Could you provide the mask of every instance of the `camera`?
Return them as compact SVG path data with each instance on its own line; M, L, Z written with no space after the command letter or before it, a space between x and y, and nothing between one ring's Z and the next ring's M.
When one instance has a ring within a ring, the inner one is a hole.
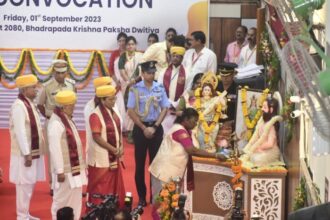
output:
M184 208L187 197L186 195L182 194L179 196L178 203L178 208L175 209L172 215L172 220L185 220L187 219L186 214Z
M244 218L244 213L242 212L243 206L243 192L242 188L236 188L235 190L235 194L234 201L235 199L235 204L232 210L231 220L243 220Z
M110 194L111 195L92 194L94 195L90 195L94 198L99 198L104 200L98 205L87 203L87 207L92 208L92 210L82 217L82 220L96 220L96 219L100 220L104 220L113 219L114 215L117 213L118 203L118 196Z
M132 217L132 219L138 219L139 216L143 214L144 210L143 211L143 206L139 205L139 206L133 209L130 213L130 214Z

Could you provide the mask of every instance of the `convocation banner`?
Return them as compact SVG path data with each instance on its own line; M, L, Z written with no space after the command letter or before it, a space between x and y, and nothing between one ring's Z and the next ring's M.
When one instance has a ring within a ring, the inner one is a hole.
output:
M137 38L139 49L145 49L147 45L147 36L151 33L157 33L162 41L167 28L172 27L178 31L178 34L189 35L192 31L201 30L208 34L208 0L0 0L0 48L24 48L47 49L58 49L62 48L69 49L103 50L111 50L117 48L116 37L118 33L124 32Z

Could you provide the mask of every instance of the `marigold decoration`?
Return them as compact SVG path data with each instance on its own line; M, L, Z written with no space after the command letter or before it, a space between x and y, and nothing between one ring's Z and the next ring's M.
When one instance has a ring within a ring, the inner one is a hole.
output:
M306 182L306 181L304 177L303 176L300 180L300 182L295 191L294 205L293 210L295 211L305 207L307 202Z
M41 75L50 75L52 72L52 66L51 64L49 68L47 68L49 69L45 71L41 70L39 66L38 66L36 61L35 58L34 54L32 50L28 50L28 54L30 61L30 66L32 70L32 68L34 69ZM58 50L55 55L55 59L59 59L62 55L62 51L60 50Z
M267 75L266 74L267 87L272 91L277 91L278 89L278 85L280 78L279 69L280 71L280 61L278 57L278 56L274 50L271 42L269 37L269 33L266 31L261 34L261 40L260 49L259 49L262 55L263 61L263 63L265 66L266 71Z
M18 76L25 74L26 67L29 67L31 73L35 75L41 83L45 83L52 78L52 68L51 63L47 70L42 70L38 64L35 58L34 52L30 49L22 49L19 59L17 63L13 69L9 69L5 64L2 57L0 57L0 67L1 83L5 88L10 89L15 89L16 87L14 83L13 83ZM89 83L92 78L95 65L97 67L99 76L108 76L109 74L107 64L105 60L104 55L101 51L91 51L90 57L88 62L86 66L83 71L78 71L74 66L71 59L68 51L64 50L59 50L55 52L54 57L56 59L64 59L68 62L69 70L69 77L73 79L78 83L76 86L77 89L82 89L86 87Z
M290 115L295 109L295 103L293 103L290 101L290 97L294 95L294 91L291 87L288 92L285 96L285 100L284 105L281 111L281 115L282 115L286 123L285 122L285 127L287 131L286 134L286 143L289 143L291 140L292 139L294 126L296 122L296 118L292 118Z
M64 50L64 57L67 62L70 69L75 75L80 76L84 76L90 73L90 71L93 66L95 58L97 52L95 51L94 50L91 54L88 62L87 65L84 70L80 71L77 70L74 66L69 55L68 51Z
M109 76L110 74L108 69L107 66L103 53L101 51L97 51L97 58L98 62L99 74L101 76Z
M264 90L263 91L262 95L259 97L258 102L258 110L256 114L253 119L250 120L249 115L249 111L247 105L247 87L245 87L241 89L241 96L242 110L245 124L247 128L247 137L249 141L252 136L253 131L258 121L262 115L262 110L261 110L263 102L265 101L268 95L269 91L268 87Z
M235 175L231 180L231 182L233 185L233 189L239 188L243 189L243 184L241 180L239 179L243 176L242 169L242 164L241 160L237 159L235 159L234 162L231 167L232 170Z
M162 220L170 220L171 218L172 213L178 206L179 195L176 191L176 184L173 182L175 181L172 181L168 183L163 185L163 188L157 197L156 200L159 204L159 209L158 207L157 211L159 215Z
M195 92L195 98L196 96L195 105L196 109L199 114L199 121L198 123L202 124L203 128L205 132L204 141L206 144L209 143L210 139L210 135L213 130L217 124L221 116L221 112L222 108L221 104L217 104L215 107L215 113L212 121L211 122L207 122L204 117L204 115L202 111L201 94L201 88L197 88ZM218 94L219 95L220 95L219 91Z

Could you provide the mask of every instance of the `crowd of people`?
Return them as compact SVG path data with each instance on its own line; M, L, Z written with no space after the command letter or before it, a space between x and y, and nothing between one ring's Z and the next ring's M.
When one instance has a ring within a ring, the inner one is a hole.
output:
M10 111L11 156L10 165L10 181L16 185L17 219L39 219L29 215L29 205L36 181L45 181L44 155L48 157L48 167L53 199L51 210L52 218L56 219L57 212L64 207L72 207L75 219L79 219L82 206L82 186L87 184L88 202L98 205L102 200L90 196L94 194L118 194L119 207L124 208L125 190L122 171L124 150L123 138L134 144L135 172L135 183L139 198L139 206L146 206L149 201L146 197L148 187L152 190L150 202L155 202L155 197L161 189L162 184L168 182L175 177L183 177L187 172L187 190L194 190L194 181L192 156L207 157L225 161L226 156L219 151L219 147L228 147L229 143L228 139L234 127L235 113L237 96L236 92L237 86L234 80L235 68L256 62L256 29L239 26L236 31L236 40L228 45L225 62L217 65L217 58L214 52L206 47L206 35L201 31L196 31L187 39L172 28L167 29L164 41L158 43L158 36L152 33L148 38L149 46L143 54L137 50L137 42L134 36L128 36L124 33L118 34L118 49L112 52L109 66L110 76L95 78L93 82L95 89L95 97L86 104L84 110L86 126L86 151L84 151L79 134L72 117L77 98L74 82L67 78L69 64L64 60L53 60L53 78L42 87L38 100L36 100L38 80L32 73L16 78L16 84L19 89L19 94ZM145 165L147 153L149 156L151 183L145 183ZM43 126L40 121L39 111L46 120ZM272 142L263 149L270 149ZM255 147L248 147L251 154ZM259 157L251 155L256 162Z

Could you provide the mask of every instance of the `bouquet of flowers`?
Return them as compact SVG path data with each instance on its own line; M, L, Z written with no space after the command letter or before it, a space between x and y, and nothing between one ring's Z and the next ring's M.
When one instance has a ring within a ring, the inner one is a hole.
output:
M177 185L174 181L171 181L170 183L164 184L162 189L159 194L156 200L159 204L160 205L157 211L159 215L162 220L170 220L171 218L172 213L178 205L179 195Z

